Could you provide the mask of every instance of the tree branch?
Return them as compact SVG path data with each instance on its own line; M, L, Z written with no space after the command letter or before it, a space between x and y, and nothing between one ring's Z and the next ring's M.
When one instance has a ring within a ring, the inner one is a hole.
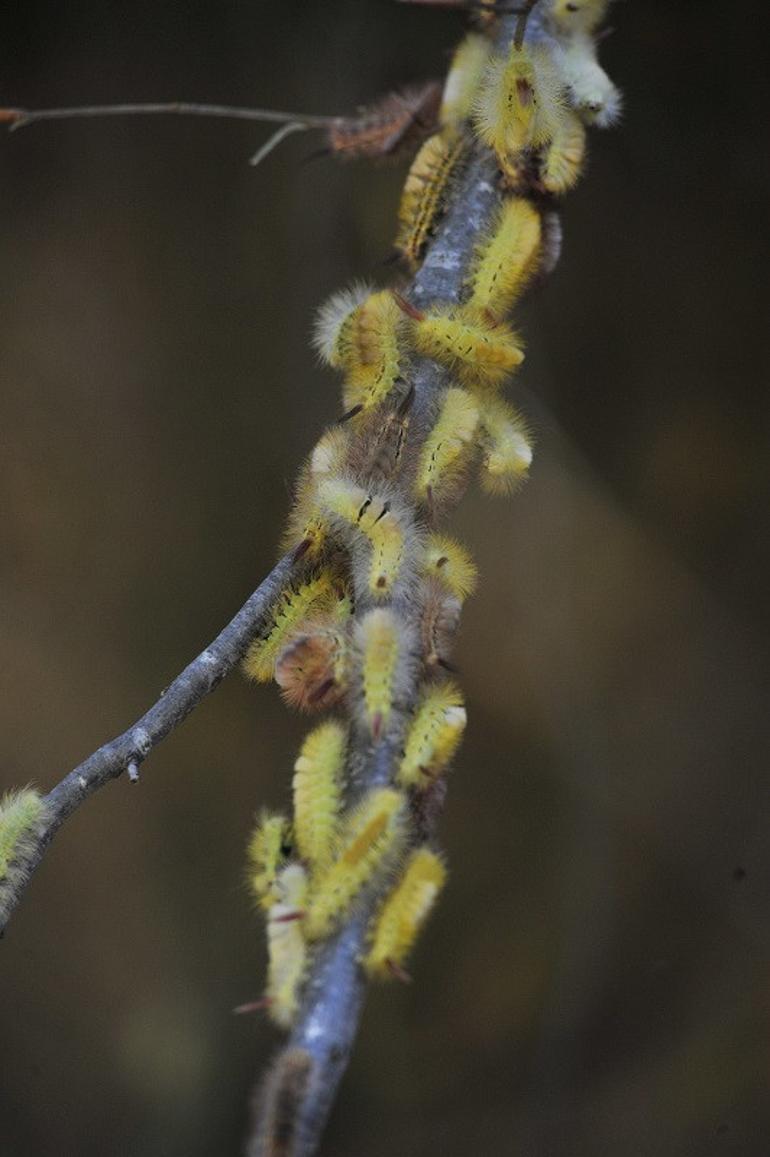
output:
M366 980L358 962L364 955L368 925L382 893L376 887L363 895L352 918L319 951L306 987L302 1010L285 1047L280 1051L255 1098L253 1130L247 1148L248 1157L272 1157L280 1151L295 1157L313 1157L352 1051L364 1002ZM488 149L476 141L469 162L414 280L404 293L421 309L459 301L478 242L484 235L503 198L497 161ZM347 774L356 794L392 782L406 724L405 712L394 711L383 738L374 747L368 734L353 732ZM414 400L409 440L420 445L433 423L443 389L452 382L451 373L430 359L417 358L413 367ZM522 29L521 8L500 21L496 39L498 49L508 48ZM538 10L526 4L526 42L553 41ZM406 621L416 613L400 581L395 585L392 606ZM414 506L407 479L398 488L407 506ZM416 676L404 698L413 703L418 689ZM278 1136L289 1144L277 1149Z
M242 658L280 592L303 566L290 552L280 560L231 621L208 646L175 678L149 710L126 731L101 747L67 775L44 799L45 816L33 854L25 861L23 880L7 901L4 921L0 923L1 935L20 899L30 875L38 868L48 846L61 825L88 797L124 772L133 780L137 778L139 767L153 748L175 729L222 680Z

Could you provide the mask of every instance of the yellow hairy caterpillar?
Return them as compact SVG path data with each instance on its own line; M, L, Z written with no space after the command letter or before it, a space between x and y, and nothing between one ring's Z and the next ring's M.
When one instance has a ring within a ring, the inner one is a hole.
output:
M363 964L367 972L372 977L409 979L403 970L403 965L446 879L446 869L441 859L427 848L421 848L412 853L400 881L386 899L377 917L371 937L371 946Z
M439 117L442 126L458 129L470 118L482 79L490 57L491 49L489 40L484 36L477 33L471 33L461 42L454 55L445 81Z
M269 682L273 677L276 658L291 636L301 629L310 612L322 609L332 603L336 596L339 580L336 574L327 569L322 571L302 584L285 588L271 610L270 618L261 635L251 645L243 661L243 668L247 676L258 682Z
M345 408L357 412L370 409L386 400L401 375L402 363L399 335L403 320L391 290L374 291L367 285L359 284L333 295L322 307L317 317L314 335L314 344L321 358L334 368L342 369L345 374L343 397Z
M421 789L444 772L459 746L467 720L462 694L452 682L430 685L422 695L407 733L404 754L397 773L397 781L400 787Z
M374 738L378 739L391 712L401 666L404 659L397 620L389 609L379 608L369 612L357 625L355 639L358 656L359 677L365 720Z
M249 883L256 900L262 908L269 909L278 899L277 880L287 858L291 852L291 830L289 822L284 815L269 813L263 810L249 842L247 853L249 868Z
M549 147L545 150L540 164L539 175L540 184L546 191L555 195L560 195L572 188L579 178L583 170L586 152L586 129L581 119L572 110L565 110L557 126Z
M302 926L307 895L307 874L300 864L290 864L281 871L276 882L277 901L268 908L267 919L268 972L265 1003L269 1016L279 1027L289 1028L295 1019L299 1004L299 993L306 968L307 946Z
M369 494L366 489L346 479L329 478L319 488L319 499L324 509L346 528L360 531L371 547L371 554L368 567L368 590L373 596L384 597L389 594L399 573L405 547L404 531L397 515L391 508L391 499Z
M522 153L545 145L553 138L563 110L562 83L549 53L543 48L518 48L514 46L507 56L493 58L488 67L475 105L474 118L477 130L483 141L495 151L504 175L516 185L521 174Z
M402 819L405 803L404 797L395 789L383 788L370 791L345 819L335 859L331 865L315 879L308 906L305 928L307 937L312 940L327 936L365 886L399 845L402 833Z
M399 296L401 307L412 319L412 340L415 350L421 355L435 359L454 369L471 382L493 384L498 383L520 365L525 358L518 339L509 327L480 311L461 306L441 312L423 313Z
M489 236L479 247L469 284L470 294L467 305L472 308L488 311L492 316L504 316L509 312L538 267L541 244L541 214L530 200L514 196L505 200L501 206Z
M459 162L467 152L468 144L464 136L446 130L431 137L423 144L412 165L404 185L399 210L399 228L395 243L396 248L412 270L416 269L444 205L449 182Z
M418 499L428 504L431 509L441 503L452 504L459 498L469 461L475 449L474 439L479 423L479 409L471 395L465 390L454 387L446 391L442 400L437 420L425 439L421 451L414 483L414 493Z
M483 488L490 494L510 494L526 479L533 458L530 434L525 421L519 413L496 396L483 399L481 417L484 433L484 449L481 468L481 480Z
M395 158L407 152L435 128L441 97L441 84L435 81L429 81L386 95L374 105L361 109L356 117L335 118L327 133L327 139L330 151L340 159L366 158L373 159Z
M457 598L462 601L475 591L478 573L476 566L468 553L460 544L448 537L432 533L425 543L421 566L423 573L436 578Z
M566 84L570 103L583 121L601 128L608 128L617 121L622 111L622 98L619 91L598 61L596 44L591 36L580 32L575 32L563 47L562 70Z
M349 597L343 596L334 611L313 618L306 623L302 632L292 637L276 658L274 678L287 705L310 712L325 710L335 705L345 694L348 683L348 629L351 621L352 607Z
M342 777L348 731L338 722L326 722L311 732L305 740L294 766L293 789L294 811L294 834L299 857L309 865L314 873L328 865L332 857L341 802Z
M295 500L282 541L284 551L294 548L298 557L305 556L309 558L318 557L326 542L328 527L318 508L317 493L319 481L325 476L337 473L345 467L350 441L348 432L338 426L324 432L302 467L295 489Z
M7 792L0 802L0 923L5 919L12 894L27 879L29 861L36 850L46 811L45 804L37 791L30 788Z
M589 33L595 30L604 18L609 5L609 0L551 0L551 14L553 19L562 32L570 32L577 31Z

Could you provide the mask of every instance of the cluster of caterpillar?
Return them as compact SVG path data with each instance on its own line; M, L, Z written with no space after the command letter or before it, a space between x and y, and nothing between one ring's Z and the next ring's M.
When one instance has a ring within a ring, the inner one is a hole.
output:
M249 844L249 885L266 923L268 962L266 991L261 1004L278 1027L289 1028L295 1021L301 1005L303 986L315 948L334 933L363 895L374 893L378 901L368 932L367 949L360 963L371 976L404 977L404 965L447 874L441 857L426 844L416 847L409 834L412 797L425 790L420 775L435 777L443 773L459 740L465 717L459 692L453 687L439 685L424 695L410 722L396 786L369 789L348 807L344 807L347 728L339 721L324 722L307 736L294 766L292 819L263 812Z
M386 102L354 129L342 126L335 150L342 155L388 155L424 126L426 137L405 180L396 246L409 270L417 269L471 152L486 144L497 159L503 198L475 249L457 302L417 307L402 287L375 288L361 283L333 296L319 311L313 340L318 354L342 376L342 418L319 439L301 471L284 543L299 565L299 575L276 599L244 659L245 672L260 683L275 679L287 703L307 712L339 711L308 734L294 766L292 816L262 814L249 847L251 889L266 919L269 960L265 1004L275 1023L288 1028L297 1019L313 955L363 901L372 915L361 965L372 977L405 977L404 964L447 873L433 845L435 818L443 800L446 774L466 727L465 705L452 673L451 653L464 601L475 588L476 569L463 547L436 530L436 521L457 505L475 468L486 493L509 494L526 478L533 456L526 421L502 396L502 387L523 362L524 352L509 317L531 282L553 269L561 235L551 201L573 184L582 169L586 124L609 125L619 112L619 96L596 60L595 33L607 0L540 0L553 36L525 38L500 55L486 31L472 31L456 51L439 101L434 90ZM390 781L365 790L360 781L360 752L398 740ZM445 383L432 408L413 415L415 367L427 359L445 368ZM505 7L479 2L485 30Z

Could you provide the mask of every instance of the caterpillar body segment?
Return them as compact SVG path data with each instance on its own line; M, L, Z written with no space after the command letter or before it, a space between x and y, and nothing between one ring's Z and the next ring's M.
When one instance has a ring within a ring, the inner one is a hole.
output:
M556 196L563 195L576 184L584 169L586 154L586 129L584 123L575 112L568 109L561 118L549 145L543 152L539 169L539 181L544 190Z
M396 502L385 495L373 495L364 488L345 478L330 478L319 487L319 499L322 506L339 528L343 537L350 541L353 531L354 568L356 564L356 549L362 537L369 549L365 558L366 586L372 596L381 598L389 595L399 574L407 546L402 513Z
M467 716L461 691L452 683L446 682L429 686L422 695L407 733L404 754L398 770L397 782L400 787L421 790L432 780L443 774L459 746L467 721Z
M466 390L452 386L444 393L436 422L422 445L414 486L415 496L433 509L439 505L453 505L461 495L470 462L475 452L474 441L480 418L479 409L474 399Z
M278 882L279 876L291 851L291 826L285 816L262 811L249 842L247 853L249 868L249 881L251 889L259 905L264 909L268 909L279 900Z
M369 612L357 625L355 637L360 698L364 722L375 740L379 738L390 716L399 693L401 679L408 660L408 640L403 639L404 629L390 609L377 608Z
M451 538L443 535L430 534L427 539L422 557L421 568L423 573L436 579L441 585L462 602L475 590L478 574L477 568L465 548Z
M38 792L31 788L6 792L0 801L0 926L4 923L13 905L16 892L26 881L29 875L29 864L37 848L47 814L46 805Z
M282 870L276 881L277 900L268 909L267 918L268 972L265 1002L269 1016L281 1028L291 1028L299 1007L299 994L306 970L307 948L303 925L308 884L306 871L300 864L290 864Z
M450 181L468 150L468 143L465 137L452 130L446 129L429 138L422 146L412 165L404 185L399 210L399 226L395 246L411 270L416 269L445 204Z
M441 312L424 313L412 319L412 340L416 351L421 355L432 358L455 370L469 384L497 384L516 369L525 358L519 340L509 327L481 311L461 306Z
M527 477L533 456L530 432L525 421L517 411L497 397L484 398L481 409L481 419L484 433L481 472L481 482L484 489L490 494L509 494L515 491Z
M305 925L307 938L314 940L328 936L362 890L396 853L402 843L405 800L402 794L394 789L383 788L370 791L345 819L333 863L314 878Z
M330 151L339 159L392 159L407 153L435 128L443 91L439 82L429 81L387 95L375 104L362 109L353 117L337 118L328 131L327 138Z
M512 196L503 202L489 236L479 247L469 285L470 293L467 304L470 309L489 312L492 316L503 317L508 314L537 269L540 257L542 229L540 212L528 199Z
M461 43L455 53L444 86L440 114L440 122L443 127L458 130L471 116L481 83L491 55L491 45L487 37L477 33L469 33Z
M298 585L285 588L272 609L268 623L262 634L251 645L243 662L244 672L257 682L268 682L273 678L276 659L288 640L301 630L310 613L327 608L335 602L338 596L339 576L326 568L307 581Z
M363 963L369 976L385 979L403 976L403 965L415 942L419 933L445 882L446 869L441 858L425 847L413 852L399 881L387 897L376 919L371 936L371 946Z
M343 772L348 731L338 722L330 721L319 726L306 737L294 767L293 789L294 809L294 833L298 855L310 866L313 873L327 867L332 858L337 832L341 802Z

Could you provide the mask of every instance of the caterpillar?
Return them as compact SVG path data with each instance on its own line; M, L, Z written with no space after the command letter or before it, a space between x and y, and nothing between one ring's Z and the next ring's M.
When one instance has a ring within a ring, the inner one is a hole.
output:
M405 653L402 645L400 627L392 611L383 607L369 612L357 625L355 639L358 658L358 673L364 721L374 739L378 739L385 724L390 716L398 689L399 677L405 663Z
M586 130L583 122L577 114L571 110L565 110L560 119L548 147L544 150L539 169L539 180L544 190L555 195L562 195L574 186L583 171L586 153Z
M296 556L318 559L327 543L328 526L318 507L317 493L319 481L325 476L334 474L344 469L350 444L350 439L347 431L338 426L326 431L321 437L309 457L302 466L295 489L294 501L282 542L282 549L286 551L294 549Z
M342 160L363 158L374 159L395 159L407 152L432 131L437 122L442 90L439 82L429 81L386 95L373 105L361 109L356 116L335 118L327 133L328 147L335 156Z
M289 638L299 630L311 611L316 611L332 604L337 594L339 580L337 575L329 569L324 569L304 583L288 586L282 591L272 609L269 621L262 633L250 646L243 661L243 668L247 676L258 682L268 682L273 678L276 659Z
M364 488L345 478L329 478L319 487L319 500L323 508L335 521L343 536L349 539L355 553L362 536L370 549L364 559L368 592L375 597L386 597L391 592L400 570L406 547L404 528L398 504L384 494L372 495ZM354 552L354 569L356 564L356 556ZM355 534L351 541L350 531Z
M454 594L438 579L430 577L425 580L422 613L420 619L420 630L421 652L425 666L429 670L441 667L447 670L452 670L449 659L460 619L463 601Z
M291 637L276 658L274 676L286 704L307 712L315 712L328 709L340 701L346 693L348 682L349 654L348 634L352 612L352 605L349 596L343 596L336 608L327 614L312 617L305 623L302 631Z
M474 116L476 128L483 141L495 151L505 176L515 188L521 180L523 159L528 151L546 145L553 139L563 112L562 83L549 53L543 48L514 48L507 55L494 57L489 64L476 101Z
M278 900L268 908L267 917L268 970L265 1004L270 1017L280 1028L289 1028L295 1019L299 1004L299 992L306 968L307 948L302 925L307 894L307 874L300 864L289 864L280 873L275 884Z
M332 857L341 803L342 776L347 738L346 729L339 723L331 721L318 726L306 738L294 766L293 789L294 811L294 835L298 854L314 873L327 867Z
M395 246L410 269L416 270L445 203L449 183L459 164L467 152L468 144L465 136L445 130L432 136L423 144L412 165L404 185L398 214L399 224Z
M461 306L431 313L423 313L399 296L399 305L412 320L412 343L419 354L440 361L457 372L471 384L498 384L525 360L520 341L508 326L488 316L482 311Z
M415 496L432 510L441 505L453 506L461 496L470 461L475 451L474 439L479 423L479 409L471 395L463 389L453 387L446 390L442 400L437 419L424 441L420 454L414 485Z
M385 401L401 377L404 368L399 339L403 319L391 290L374 291L370 286L359 283L332 296L321 308L317 315L313 341L319 357L333 368L343 369L345 376L343 402L348 412L356 413L368 410Z
M457 598L462 602L475 590L478 572L470 556L461 545L448 537L432 533L427 539L422 556L421 569L425 575L434 577Z
M486 397L481 404L481 421L484 432L481 477L482 487L490 494L510 494L525 480L532 461L531 439L526 423L519 413L497 397Z
M501 317L508 313L537 269L541 246L541 213L528 199L514 196L505 200L499 210L489 235L478 248L468 287L470 291L467 303L471 309L488 311L491 316Z
M4 922L14 894L27 879L29 872L28 865L38 846L38 841L46 816L46 805L37 791L31 788L7 792L0 802L0 925Z
M551 0L551 17L561 32L577 32L589 33L593 32L603 20L608 9L610 0Z
M460 44L453 57L444 86L439 116L441 125L457 131L471 116L483 76L491 55L491 46L488 38L477 33L470 33Z
M386 899L376 919L371 936L371 946L364 960L364 968L370 976L386 979L395 977L408 979L403 970L404 961L413 947L419 933L445 882L446 868L440 857L426 848L421 848L412 853L401 878Z
M403 788L424 788L429 780L437 778L445 771L460 742L467 720L463 697L457 686L450 681L430 686L423 692L407 733L404 754L398 769L397 782Z
M328 868L315 879L307 910L306 933L309 939L315 940L328 935L364 887L395 852L401 841L403 830L404 797L393 788L371 790L345 818L335 859Z
M263 811L260 815L248 845L247 854L249 869L249 882L256 900L262 909L269 909L279 898L277 887L278 876L291 852L291 827L286 817L280 814L273 814Z

